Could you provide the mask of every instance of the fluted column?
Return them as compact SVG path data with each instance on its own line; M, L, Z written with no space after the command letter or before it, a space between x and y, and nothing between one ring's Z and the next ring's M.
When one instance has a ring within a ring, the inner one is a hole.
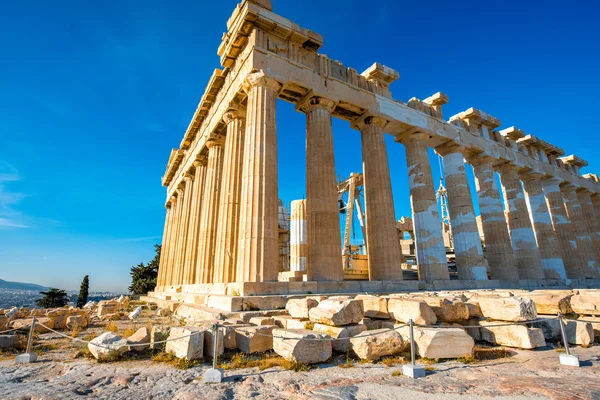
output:
M583 266L587 268L586 277L592 278L599 277L598 268L598 262L595 255L585 216L576 193L577 187L570 184L561 184L560 188L564 201L568 216L575 235L577 248L584 262Z
M246 120L245 110L235 106L224 114L224 120L227 125L227 134L226 134L220 199L215 252L215 269L213 281L217 283L227 283L234 282L236 278L236 272L239 218L242 174L243 164L243 150Z
M459 146L450 144L437 147L436 152L442 156L445 176L452 233L458 277L461 280L487 280L487 265L483 253L472 200L464 163L463 149Z
M173 232L170 241L170 250L168 262L169 267L167 272L166 285L174 285L177 256L179 251L178 244L178 236L180 225L180 221L183 198L183 185L180 185L176 190L175 207L173 219Z
M491 280L519 280L517 263L511 241L505 216L495 178L495 173L491 162L493 158L472 156L468 160L473 167L480 212L485 241L486 256L490 269Z
M172 203L170 198L165 205L166 211L164 230L163 236L162 238L161 255L159 264L159 268L157 280L157 287L161 287L164 286L164 279L167 268L167 263L169 247L169 236L171 231L172 209Z
M419 279L429 282L449 279L449 275L440 219L438 209L427 146L428 135L421 133L413 133L401 139L406 151L406 156L414 230L414 235L419 275Z
M192 195L192 189L193 183L191 174L186 173L184 177L184 182L183 201L181 211L177 245L178 251L176 261L176 267L174 275L174 284L179 285L184 283L185 254L186 254L187 235L189 226Z
M553 279L567 279L565 267L553 227L551 218L543 191L542 182L542 175L534 173L523 173L520 174L527 201L540 255L543 270L546 278Z
M276 108L277 94L282 85L267 77L261 72L248 75L243 88L248 92L246 130L244 144L244 165L242 175L242 186L238 248L237 282L254 282L277 281L278 275L279 242L278 221L278 178L277 155Z
M545 276L542 267L539 250L537 246L536 240L523 191L516 167L510 164L506 164L500 168L500 175L508 216L508 225L511 237L511 241L517 260L519 275L520 279L543 279Z
M307 248L308 236L307 231L306 208L306 200L295 200L291 202L290 227L290 271L306 271L307 256L308 252Z
M595 211L592 203L591 192L583 188L581 188L576 191L578 200L579 200L583 215L587 224L587 228L589 233L594 253L598 264L600 264L600 223L599 216Z
M204 195L204 191L206 171L206 163L207 161L205 156L201 156L193 162L194 170L194 174L192 190L192 201L191 205L188 231L185 258L185 263L184 284L192 284L197 283L196 270L198 255L198 250L201 214Z
M578 248L572 224L568 217L561 191L559 186L562 180L555 178L546 178L542 183L544 192L551 216L554 230L557 237L558 247L560 250L565 266L567 278L573 279L586 278L587 266Z
M208 150L206 173L200 221L200 227L196 278L199 282L204 284L213 282L215 250L215 246L218 217L219 201L222 174L223 152L224 148L222 139L215 139L205 143Z
M379 117L369 116L355 123L353 127L361 131L366 217L366 239L370 280L403 280L401 265L402 257L397 238L396 223L388 160L383 129L387 121Z
M331 113L335 106L333 101L320 97L309 97L299 103L296 108L306 113L306 199L308 246L307 269L308 281L324 281L343 280L341 248L339 208L337 196L337 186L335 168L333 139L331 121Z

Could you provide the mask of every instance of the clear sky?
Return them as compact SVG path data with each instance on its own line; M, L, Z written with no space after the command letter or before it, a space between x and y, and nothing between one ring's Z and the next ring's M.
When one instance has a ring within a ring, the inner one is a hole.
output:
M165 191L160 182L171 149L179 144L213 69L220 66L216 51L236 1L31 1L3 1L0 23L0 278L77 289L84 274L90 274L91 290L124 290L129 284L129 266L152 259L154 243L160 243L163 228ZM362 1L273 0L275 12L325 37L321 52L361 72L376 61L400 71L401 78L390 87L395 98L405 101L414 96L422 99L440 90L449 95L450 103L443 108L446 118L469 107L479 108L502 120L502 128L514 125L590 161L584 172L600 172L598 131L600 39L599 6L594 1L497 1L381 1L370 3ZM304 117L291 104L280 101L278 105L280 196L286 203L305 196ZM341 178L361 169L360 137L345 121L333 120L337 170ZM410 214L404 148L387 137L397 218ZM434 172L438 163L432 155Z

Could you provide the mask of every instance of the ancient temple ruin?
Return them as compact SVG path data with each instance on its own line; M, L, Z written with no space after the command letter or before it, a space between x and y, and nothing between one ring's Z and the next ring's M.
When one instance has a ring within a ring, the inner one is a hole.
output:
M318 53L324 38L274 13L269 0L245 0L234 9L218 52L223 69L215 69L178 149L172 150L162 182L167 189L166 218L157 289L151 297L192 301L207 295L245 296L249 295L357 292L384 292L426 289L528 287L599 284L600 272L600 184L595 174L580 175L586 161L515 127L501 128L500 120L474 107L445 119L442 109L449 97L441 92L422 100L413 98L406 102L394 99L388 86L400 77L396 71L377 62L362 73ZM293 243L289 253L303 252L306 277L300 281L279 281L278 173L276 127L276 100L295 103L297 110L306 114L306 243ZM332 117L346 120L361 133L368 259L368 281L344 281L338 198L332 135ZM418 274L418 280L403 280L402 256L394 210L387 153L401 152L403 146L406 153ZM443 160L458 279L450 281L428 150L433 147ZM485 246L484 255L464 164L473 166ZM387 150L383 135L392 135L398 145ZM500 174L501 188L496 185L495 173ZM501 203L500 188L506 203Z

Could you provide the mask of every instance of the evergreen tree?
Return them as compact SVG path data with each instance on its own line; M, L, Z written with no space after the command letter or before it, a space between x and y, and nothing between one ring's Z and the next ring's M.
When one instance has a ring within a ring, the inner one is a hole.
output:
M155 245L155 257L146 265L141 263L131 268L132 283L129 287L130 292L137 295L144 295L153 290L156 286L161 250L161 245Z
M39 292L45 297L36 300L36 304L40 307L45 308L55 308L62 307L68 304L69 300L66 291L54 288L52 288L46 292Z
M77 302L77 307L79 308L83 308L84 306L88 301L89 280L89 276L87 274L83 279L82 284L81 282L80 290Z

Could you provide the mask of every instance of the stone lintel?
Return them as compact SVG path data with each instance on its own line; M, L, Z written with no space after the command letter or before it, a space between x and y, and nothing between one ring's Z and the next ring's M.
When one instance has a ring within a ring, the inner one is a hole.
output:
M316 95L311 90L300 100L296 103L296 110L305 113L314 107L319 106L323 107L328 109L331 114L335 108L336 104L334 101L324 97Z
M499 131L499 132L503 137L507 138L516 142L517 141L522 138L526 136L524 131L513 126L509 127Z
M470 121L478 124L487 126L490 129L494 129L500 126L501 123L500 120L478 109L472 107L464 111L459 113L451 117L450 118L449 122L452 122L458 119L465 121Z
M529 134L519 139L517 139L517 143L520 143L541 149L545 154L550 155L560 155L564 154L564 150L560 149L560 148L549 143L533 135Z
M573 165L579 167L584 167L588 165L588 162L579 157L575 155L570 155L568 156L560 157L559 159L565 164Z
M464 154L466 149L465 148L465 147L458 143L452 140L435 147L435 152L441 156L443 157L449 154L454 153L459 153Z
M587 173L587 174L582 175L583 178L591 181L595 183L600 183L600 179L598 175L596 174L591 173Z
M423 100L423 103L425 103L432 106L441 106L447 104L449 100L448 99L448 95L445 94L441 92L438 92L430 96Z
M162 179L163 186L167 186L171 183L172 179L184 156L185 152L184 150L172 149L167 167L165 174Z
M370 81L374 82L383 87L387 87L393 82L397 80L400 76L398 72L386 66L376 62L370 67L365 70L361 75Z
M367 113L360 117L354 120L351 124L351 128L358 130L362 132L366 125L374 125L379 126L385 130L386 125L388 124L388 120L384 118L379 116L375 116Z

